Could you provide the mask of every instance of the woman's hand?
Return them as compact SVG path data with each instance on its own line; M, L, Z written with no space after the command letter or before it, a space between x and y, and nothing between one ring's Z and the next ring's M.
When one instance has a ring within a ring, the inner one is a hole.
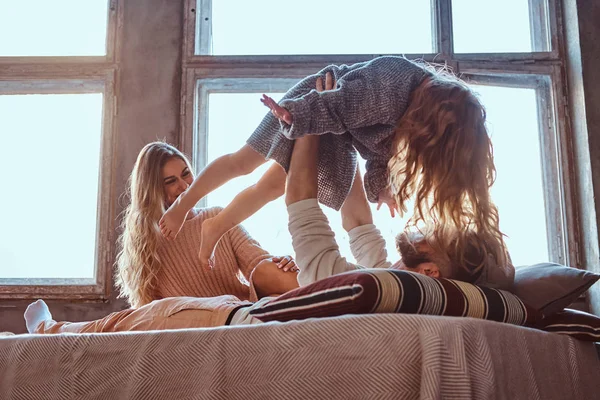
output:
M398 209L395 199L392 195L389 186L379 193L377 210L379 210L382 204L386 204L390 211L391 217L394 218L396 213Z
M277 264L278 268L283 269L284 272L295 272L299 271L299 269L294 260L291 256L285 256L283 257L274 257L273 256L272 261Z

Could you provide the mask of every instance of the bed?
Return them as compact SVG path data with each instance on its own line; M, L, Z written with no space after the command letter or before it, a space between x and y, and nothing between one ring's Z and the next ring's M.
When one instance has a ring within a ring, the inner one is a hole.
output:
M595 344L552 333L497 322L468 318L398 314L371 315L353 315L285 322L273 322L257 325L201 329L101 334L24 335L0 338L0 398L5 399L226 399L347 399L351 398L404 399L600 399L600 362Z

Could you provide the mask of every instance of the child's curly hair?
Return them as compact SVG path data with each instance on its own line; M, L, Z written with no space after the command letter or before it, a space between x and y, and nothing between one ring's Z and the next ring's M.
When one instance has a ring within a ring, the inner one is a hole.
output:
M400 210L406 212L406 202L415 195L414 213L409 224L415 227L423 223L430 228L422 231L429 244L440 253L454 252L458 265L466 265L467 246L476 246L483 254L490 255L497 265L504 265L508 260L502 232L500 231L498 211L490 197L490 188L494 181L496 172L494 163L492 143L485 126L486 116L484 108L476 96L466 84L447 72L437 72L428 77L412 94L408 109L397 125L392 150L392 156L388 165L391 189ZM483 267L483 261L469 275ZM476 234L476 240L468 235Z

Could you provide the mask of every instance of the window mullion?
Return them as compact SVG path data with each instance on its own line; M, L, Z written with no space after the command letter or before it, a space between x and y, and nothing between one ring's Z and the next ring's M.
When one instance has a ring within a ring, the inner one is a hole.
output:
M434 32L433 31L434 48L436 52L441 54L445 58L450 58L454 51L453 46L452 17L452 0L432 0L433 24L432 24Z
M120 43L117 41L118 27L124 25L119 20L123 15L123 11L118 10L124 6L120 0L109 0L107 24L106 47L106 62L112 62L116 61L117 47Z
M568 120L566 90L563 82L564 78L560 66L553 67L551 84L552 102L549 106L553 117L555 133L555 137L558 158L557 162L560 173L560 191L554 196L560 196L563 220L565 224L562 238L565 251L565 265L579 268L583 268L579 255L581 241L580 236L580 228L578 220L578 208L574 185L576 181L574 168L573 137Z
M564 212L564 188L561 183L560 168L560 151L558 147L557 133L554 128L553 115L553 99L550 79L541 79L536 92L540 139L540 150L543 179L547 227L548 249L550 260L558 263L568 265L569 258L565 235L565 225L568 219Z
M197 86L197 112L193 129L192 146L193 146L192 167L197 174L200 171L207 165L208 159L208 143L209 105L209 95L210 91L207 87L195 82ZM201 207L207 207L207 201L206 196L200 200L199 205Z
M548 20L547 0L529 0L529 14L531 37L531 47L534 52L543 51L547 51L549 48L548 37L549 39L548 30L549 31L547 22Z
M196 12L197 39L198 41L195 47L195 53L202 55L212 55L212 27L213 23L212 16L212 0L200 0L198 3L198 8Z

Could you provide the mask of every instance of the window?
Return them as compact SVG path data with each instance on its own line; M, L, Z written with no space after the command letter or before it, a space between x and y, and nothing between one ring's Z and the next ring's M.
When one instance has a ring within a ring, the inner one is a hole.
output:
M8 133L3 141L5 156L0 159L0 170L5 171L4 184L8 195L0 198L0 208L11 211L5 214L5 227L12 227L1 234L0 257L3 261L0 274L3 278L70 278L93 279L98 188L100 143L102 116L102 93L86 94L32 95L10 95L0 96L0 131ZM29 117L33 111L35 118Z
M319 1L315 0L282 3L276 0L260 0L249 2L224 0L203 3L198 14L198 26L212 33L203 44L196 47L196 54L227 55L292 54L345 54L419 52L428 53L432 52L430 5L428 1L394 0L374 0L369 3L369 7L357 6L342 0ZM402 18L401 15L411 15L411 18Z
M507 235L506 242L514 262L520 265L534 264L549 259L542 170L536 93L534 89L491 86L473 86L486 108L488 129L494 146L494 159L497 172L497 178L491 192L492 198L499 209L501 230Z
M430 2L376 2L360 9L363 16L373 11L384 14L381 25L395 29L373 28L372 18L366 18L357 25L355 10L348 10L334 2L315 8L321 11L334 6L335 16L333 24L315 24L311 30L316 36L331 37L327 30L333 27L339 31L345 22L361 34L359 40L351 35L352 43L342 51L332 50L330 41L311 40L310 49L303 48L304 38L286 30L285 45L278 42L282 30L265 21L282 21L289 26L305 18L302 10L280 7L275 11L265 2L259 2L238 15L253 15L251 26L235 19L234 6L205 0L187 0L183 106L181 144L192 155L197 170L220 155L238 149L257 126L266 111L259 101L260 93L272 93L276 99L301 78L329 64L351 63L371 59L379 54L400 54L448 65L474 88L487 109L489 130L494 144L497 178L491 194L500 211L501 228L507 235L507 244L515 265L525 265L548 260L579 267L579 243L576 212L572 205L570 134L562 116L564 105L564 78L557 64L561 60L558 49L560 10L554 1L536 0L512 0L506 8L485 3L487 8L467 0L434 0ZM243 223L268 251L279 253L292 253L283 200L277 200ZM205 204L225 206L241 190L257 181L265 166L252 175L234 180L208 196ZM391 261L396 259L393 237L404 228L405 220L389 218L387 211L374 211L375 222L387 239ZM351 258L338 213L326 209L344 256ZM409 41L403 29L386 22L388 11L397 8L404 21L411 21ZM275 36L274 42L262 40L264 34ZM262 32L255 24L274 29Z
M88 0L84 2L77 0L64 0L58 1L34 0L32 1L7 1L2 3L0 17L0 37L11 39L0 42L0 56L103 56L107 54L106 44L107 22L109 2L105 0Z
M26 11L18 1L3 5L0 31L7 30L3 35L17 38L0 45L0 66L3 72L0 81L0 130L4 147L4 156L0 161L0 168L5 171L4 188L0 205L5 211L5 230L0 235L0 298L28 298L32 297L102 299L108 295L114 245L111 237L115 227L110 197L113 175L110 157L114 108L114 39L116 16L116 1L96 0L88 2L65 1L57 3L37 1L28 4Z
M454 44L454 50L458 53L487 53L548 51L548 40L545 13L546 15L545 1L533 0L507 0L500 2L485 2L474 0L452 0L452 9Z

